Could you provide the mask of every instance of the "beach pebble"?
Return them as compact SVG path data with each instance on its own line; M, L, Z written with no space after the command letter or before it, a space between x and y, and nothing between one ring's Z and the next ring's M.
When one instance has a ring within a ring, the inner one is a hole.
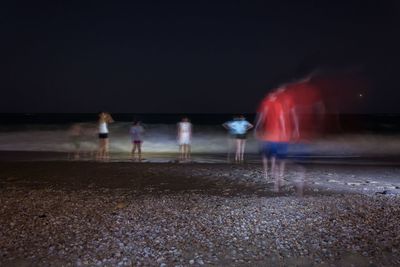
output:
M250 167L228 165L212 169L201 164L193 166L189 164L175 166L170 170L171 163L156 169L149 164L145 179L170 173L185 174L184 179L189 179L188 189L182 188L183 180L177 180L177 188L167 191L153 184L139 189L111 187L106 190L93 184L90 189L86 187L72 190L34 185L7 186L0 188L0 237L2 248L1 266L19 266L10 262L22 258L26 265L53 266L169 266L207 265L222 266L242 265L291 266L301 262L303 267L326 263L331 265L342 260L354 261L356 266L366 266L364 262L395 267L400 256L400 197L389 192L378 194L372 193L389 189L372 190L360 195L357 186L348 186L352 193L327 191L325 187L329 180L325 177L317 182L318 188L308 187L304 197L297 197L289 180L281 192L272 194L273 183L261 183L262 175L261 169L254 168L255 182L246 182L240 172L251 172ZM129 184L146 182L137 178L140 174L132 172L129 176ZM193 175L198 175L203 183L210 183L203 187L194 187ZM329 185L347 186L339 174ZM161 186L172 186L174 181L170 180ZM385 183L375 185L386 189ZM216 177L212 172L221 172ZM357 182L355 177L349 184Z

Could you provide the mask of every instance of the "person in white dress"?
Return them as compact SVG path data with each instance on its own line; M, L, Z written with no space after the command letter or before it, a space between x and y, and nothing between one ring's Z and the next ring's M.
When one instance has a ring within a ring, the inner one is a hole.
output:
M191 154L191 149L192 129L192 125L187 117L184 117L181 122L178 123L177 139L178 141L180 154L179 159L184 161L189 160L190 160Z

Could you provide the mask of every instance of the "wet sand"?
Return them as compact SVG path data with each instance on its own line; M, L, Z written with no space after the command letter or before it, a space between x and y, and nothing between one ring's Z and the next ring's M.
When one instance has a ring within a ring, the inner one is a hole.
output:
M274 179L265 180L260 163L237 164L217 163L153 163L66 161L58 160L7 160L0 161L0 265L23 266L37 265L42 266L78 265L123 266L149 265L166 266L234 265L249 266L282 265L295 266L327 265L342 266L353 264L357 266L382 265L391 266L400 264L400 197L400 168L396 166L375 166L311 164L292 164L288 166L283 184L277 193ZM303 195L298 197L299 184L303 185Z

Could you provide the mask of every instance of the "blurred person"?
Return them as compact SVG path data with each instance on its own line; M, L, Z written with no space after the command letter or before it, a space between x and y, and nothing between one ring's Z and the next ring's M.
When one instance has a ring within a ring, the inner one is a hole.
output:
M249 129L253 128L253 125L247 121L243 115L238 115L240 116L234 117L232 121L224 122L223 127L229 131L230 137L235 139L236 148L235 149L236 152L235 157L235 162L243 162L244 160L244 154L245 146L246 142L247 132ZM229 160L229 155L230 151L229 149L228 156L228 162Z
M230 157L232 150L234 146L235 138L235 133L232 128L229 127L229 124L234 121L238 119L237 118L235 115L232 120L224 123L222 125L227 131L228 129L228 139L227 137L228 144L227 157L227 161L230 162Z
M80 123L75 123L70 127L69 132L70 139L74 147L73 158L75 159L79 159L81 155L81 144L83 135L83 131L82 124Z
M192 125L187 117L184 117L178 124L177 134L177 138L179 146L179 150L180 154L179 159L184 161L189 160L190 160L191 156L191 149L192 129Z
M294 177L293 181L296 191L296 193L298 197L302 197L304 192L304 189L306 181L306 168L305 166L300 164L296 164L297 171L295 172L296 174Z
M309 143L321 134L324 126L325 106L318 87L311 83L311 79L312 75L309 76L299 81L288 84L282 88L277 90L279 100L281 101L284 112L283 111L286 129L289 134L287 137L288 143L288 148L293 155L300 157L308 156L310 151ZM302 196L305 182L306 172L306 168L297 164L297 171L293 181L298 196ZM275 190L279 191L279 181L275 185Z
M81 135L80 142L81 146L80 153L81 157L86 155L90 158L95 158L97 153L98 148L98 144L93 144L93 138L96 138L98 135L98 127L97 123L93 124L94 123L80 123L81 129Z
M99 146L97 154L97 158L98 160L102 160L109 159L109 134L108 125L109 123L113 123L114 121L110 114L106 112L101 112L99 115L98 126L98 130Z
M143 134L145 130L144 129L140 121L134 121L133 124L130 129L130 133L132 144L132 150L131 155L133 162L135 159L135 155L136 149L139 163L142 159L141 152L142 152Z
M285 161L287 154L289 142L294 136L298 135L298 121L295 112L293 99L284 86L266 96L259 107L256 119L255 135L261 142L261 150L264 169L264 176L268 181L269 167L269 162L271 166L270 169L271 175L275 182L275 190L279 192L279 188L283 183L283 177L285 169ZM276 166L278 161L279 165L279 171Z
M300 142L308 141L314 139L322 133L324 125L325 109L325 105L320 92L319 88L312 84L309 77L294 83L288 84L286 87L287 94L294 100L292 105L295 111L297 118L297 135L293 141Z
M98 144L93 143L93 139L98 137L98 123L84 123L86 124L82 124L83 133L82 134L83 143L87 143L88 144L87 149L87 155L91 158L96 158L98 149ZM82 154L86 151L82 151L82 153L80 154Z

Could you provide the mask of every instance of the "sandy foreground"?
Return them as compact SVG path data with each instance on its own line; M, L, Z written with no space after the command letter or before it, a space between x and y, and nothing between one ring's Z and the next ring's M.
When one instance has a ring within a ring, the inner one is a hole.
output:
M384 167L323 165L290 165L278 193L275 181L263 179L261 164L197 164L154 163L54 161L43 162L0 161L0 266L197 266L204 265L227 266L352 266L394 266L400 263L400 167Z

